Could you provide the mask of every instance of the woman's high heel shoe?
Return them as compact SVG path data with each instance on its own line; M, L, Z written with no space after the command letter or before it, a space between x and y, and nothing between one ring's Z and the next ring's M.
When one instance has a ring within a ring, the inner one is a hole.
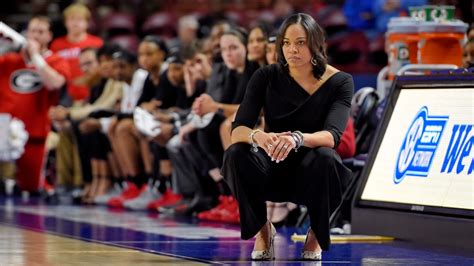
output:
M303 250L301 254L301 259L305 260L318 261L322 260L322 251L320 250L315 251L305 250L306 244L308 240L311 229L312 228L309 228L307 234L305 244L303 248Z
M270 237L268 249L262 250L256 250L252 251L251 256L252 260L260 260L258 261L265 260L274 260L275 258L274 239L276 235L276 230L273 225L273 224L270 223L271 230L270 235Z

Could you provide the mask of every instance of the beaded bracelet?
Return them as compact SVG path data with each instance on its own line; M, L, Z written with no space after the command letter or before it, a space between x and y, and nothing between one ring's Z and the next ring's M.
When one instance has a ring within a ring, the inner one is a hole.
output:
M258 152L258 145L255 141L254 139L254 135L258 132L262 132L261 131L260 129L254 129L256 130L252 130L249 134L249 138L251 146L251 151L256 152Z

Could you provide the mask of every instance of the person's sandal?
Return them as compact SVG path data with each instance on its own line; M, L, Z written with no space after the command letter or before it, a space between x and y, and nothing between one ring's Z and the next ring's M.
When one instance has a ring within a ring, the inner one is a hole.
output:
M311 251L307 250L304 249L308 240L309 235L311 230L311 228L309 228L307 233L306 238L305 244L303 248L303 250L301 254L301 259L303 260L318 261L322 260L322 250L315 251Z
M270 239L268 249L262 250L256 250L252 251L251 256L252 260L261 261L263 261L274 260L275 258L274 239L276 235L276 230L273 225L269 222L266 223L270 223L271 229L270 235Z

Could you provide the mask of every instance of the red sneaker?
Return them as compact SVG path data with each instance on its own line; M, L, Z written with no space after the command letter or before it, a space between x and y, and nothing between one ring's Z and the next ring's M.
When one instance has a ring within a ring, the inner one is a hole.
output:
M43 187L44 191L48 194L50 194L54 193L54 189L55 189L54 185L51 185L49 182L45 181L43 185Z
M221 210L220 221L230 223L240 223L240 215L238 205L238 201L237 203L236 199L231 196L228 200L228 203L225 208Z
M220 196L219 197L219 204L215 207L209 210L198 213L197 217L200 219L207 220L216 221L220 221L220 216L221 210L225 209L227 204L228 204L228 199L229 197L222 195Z
M159 207L172 205L176 203L182 199L182 195L174 193L171 189L168 189L163 195L163 196L156 200L151 202L147 205L148 210L152 210L156 211Z
M138 197L146 187L147 186L142 186L139 190L136 185L132 183L128 183L128 187L124 190L120 196L112 198L106 204L110 207L123 208L123 203L125 200L129 200Z

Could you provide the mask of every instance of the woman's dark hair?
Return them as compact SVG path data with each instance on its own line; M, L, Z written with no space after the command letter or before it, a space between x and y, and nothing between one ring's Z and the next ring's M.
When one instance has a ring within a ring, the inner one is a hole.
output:
M246 47L247 47L248 33L244 28L240 27L232 27L232 28L224 32L222 36L227 35L231 35L237 37L242 44Z
M168 56L169 52L169 50L164 40L160 38L157 36L152 35L148 35L144 37L141 42L145 42L154 43L160 50L164 52L164 58L166 58Z
M288 27L294 24L298 24L302 26L306 32L307 36L307 43L311 53L312 57L317 62L316 66L313 65L313 74L315 78L320 79L324 73L326 69L327 63L327 57L325 49L325 35L324 31L321 27L310 15L303 13L299 13L290 16L283 22L279 30L276 43L276 48L278 55L278 62L281 67L287 71L288 71L287 63L282 50L283 41L284 35Z
M184 62L184 60L181 53L178 51L179 52L170 53L166 59L165 62L169 64L174 63L179 64L183 64Z
M120 46L116 44L107 43L105 44L97 50L97 57L106 56L111 58L114 53L121 50Z
M469 44L474 43L474 38L471 38L467 40L463 46L464 48Z
M191 44L184 47L180 50L180 55L183 60L190 60L194 58L196 54L197 54L202 51L202 41L198 40L195 40L191 42Z
M129 51L123 49L121 50L116 52L112 54L112 59L117 60L123 60L132 65L137 63L137 57Z
M267 24L263 22L259 22L249 29L251 30L248 31L249 35L255 29L260 29L262 32L264 36L265 40L267 40L269 35L271 31L271 27Z

